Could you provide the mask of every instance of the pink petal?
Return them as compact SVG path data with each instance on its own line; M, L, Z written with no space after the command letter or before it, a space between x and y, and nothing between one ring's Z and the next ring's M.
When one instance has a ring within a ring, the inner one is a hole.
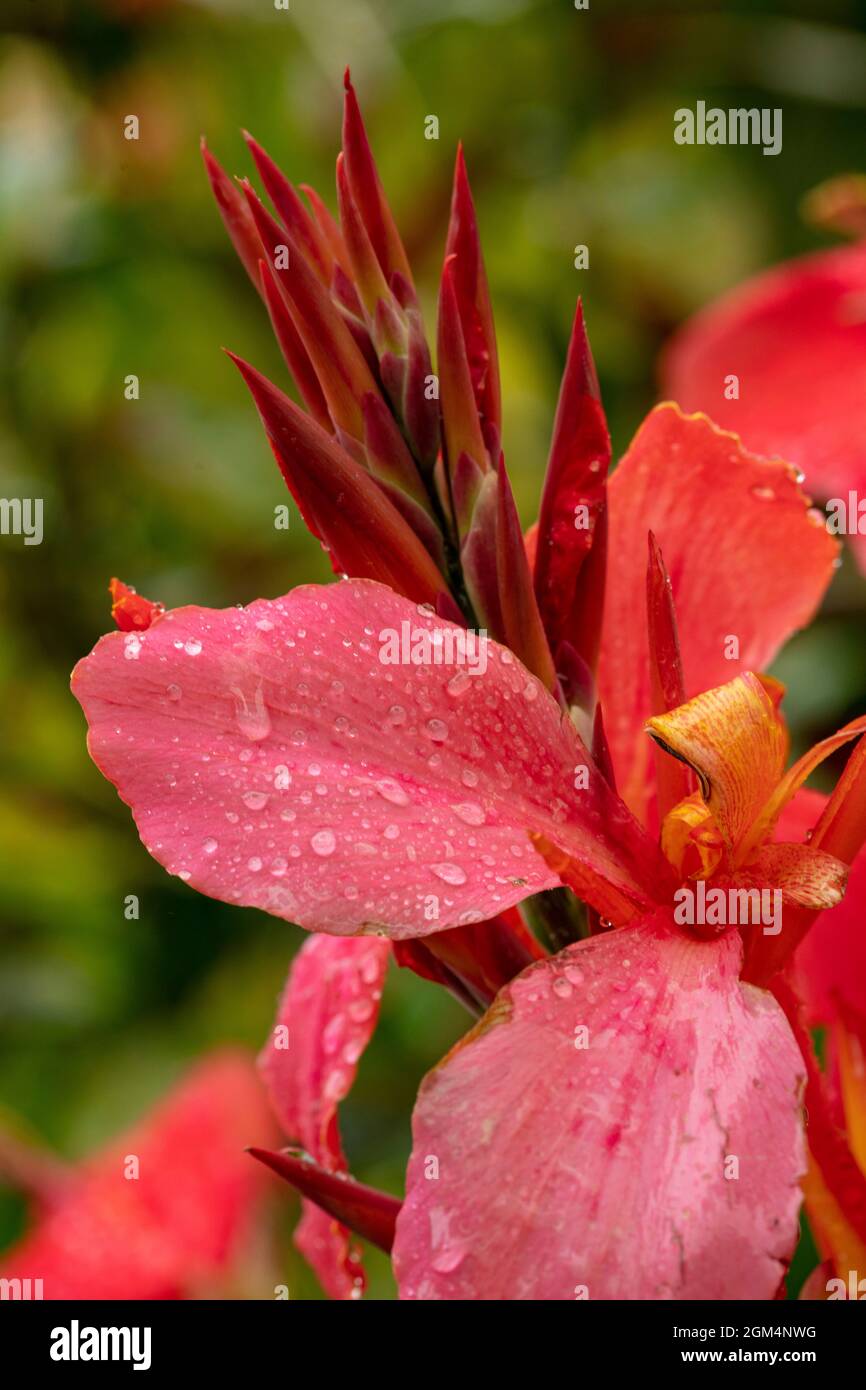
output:
M347 1172L337 1124L337 1106L352 1087L360 1058L375 1029L390 950L389 942L374 939L352 940L317 937L307 940L293 963L269 1044L262 1051L259 1063L274 1110L286 1137L302 1146L317 1162L332 1172ZM303 1201L304 1214L294 1237L330 1297L341 1299L360 1297L364 1284L362 1263L348 1229L311 1201Z
M862 850L852 865L845 895L840 905L820 915L799 946L794 957L794 978L798 994L807 1003L810 1023L814 1025L831 1025L839 1019L856 1030L866 1042L866 913L866 850Z
M402 1297L417 1299L574 1299L585 1285L590 1299L772 1299L797 1239L798 1179L805 1163L799 1098L805 1070L789 1026L773 996L738 982L741 945L736 931L708 944L674 933L664 912L637 925L589 939L526 971L503 991L490 1013L424 1082L416 1105L406 1199L397 1222L394 1258ZM728 1158L738 1159L739 1177L724 1176ZM580 1027L586 1027L588 1046L580 1048Z
M839 496L847 502L849 489L866 493L866 456L862 447L866 420L866 241L804 257L757 276L696 315L676 334L663 359L664 391L687 410L704 410L723 427L736 431L749 449L786 458L806 471L808 487L822 497ZM725 399L725 378L731 374L739 376L739 399ZM862 535L856 544L863 563L866 553Z
M837 547L820 520L808 515L808 501L783 462L749 455L734 437L719 430L703 416L686 417L674 406L664 405L650 412L608 485L611 558L599 674L601 701L620 794L641 818L648 815L653 759L643 727L651 712L650 668L645 620L647 531L652 531L661 550L671 582L687 697L724 684L740 672L764 670L786 638L811 619L831 578ZM738 655L730 656L729 637L738 639Z
M357 934L364 926L400 938L482 920L559 881L529 845L528 831L539 831L641 903L653 902L660 855L595 770L575 731L546 690L510 653L491 642L478 648L487 670L465 664L386 665L380 659L385 631L454 635L462 632L377 583L350 580L330 587L304 587L279 600L219 611L193 607L170 611L143 634L109 634L76 668L72 684L90 722L90 754L132 809L144 843L157 860L201 892L339 935ZM573 789L578 765L589 767L589 788Z

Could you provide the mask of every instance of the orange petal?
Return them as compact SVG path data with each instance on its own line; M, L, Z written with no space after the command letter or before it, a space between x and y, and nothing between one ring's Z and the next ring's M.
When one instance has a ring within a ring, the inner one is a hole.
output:
M860 1271L866 1269L866 1246L846 1219L838 1202L829 1189L817 1164L810 1153L809 1164L806 1176L801 1180L810 1224L821 1254L832 1258L837 1276L847 1280L848 1271Z
M743 876L757 883L781 889L784 903L819 910L835 907L842 900L848 876L849 866L833 856L810 845L775 843L764 845L743 869Z
M777 785L783 772L786 738L773 702L760 680L749 671L715 690L707 691L674 710L648 720L647 730L664 749L691 766L696 772L704 800L711 811L729 848L736 848Z
M775 789L757 818L741 851L741 859L753 847L768 836L782 809L819 765L834 752L852 739L866 733L866 716L862 716L847 724L835 734L819 742L796 762L788 771ZM848 778L842 794L848 792ZM837 813L838 805L834 805L833 814Z
M861 1039L841 1024L837 1024L834 1030L836 1043L846 1127L850 1148L861 1170L866 1174L866 1057Z
M663 853L679 874L686 878L708 878L721 862L725 848L724 840L712 814L708 809L700 793L695 793L681 801L666 817L662 825L661 842Z

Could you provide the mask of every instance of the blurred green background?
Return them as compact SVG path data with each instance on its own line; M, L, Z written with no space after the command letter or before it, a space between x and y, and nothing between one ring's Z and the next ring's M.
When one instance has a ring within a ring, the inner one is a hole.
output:
M126 810L86 757L82 714L67 690L70 667L110 625L107 582L114 573L164 603L241 604L330 572L294 510L289 534L273 529L273 506L287 499L244 386L219 347L231 346L283 385L286 377L265 316L228 244L203 175L197 144L201 133L231 172L250 171L239 128L248 127L295 180L312 183L331 200L340 124L342 67L350 62L376 153L433 322L456 140L463 138L480 217L502 356L506 453L526 523L533 518L576 294L582 292L616 449L621 454L654 393L659 344L684 315L761 266L827 241L798 218L801 196L825 177L865 165L866 15L856 0L716 4L594 0L588 13L563 0L300 0L283 13L269 0L5 0L6 33L0 49L0 495L45 498L45 543L0 539L0 713L3 733L0 811L0 1104L27 1118L60 1151L75 1158L133 1120L195 1056L224 1039L260 1047L300 931L265 916L205 900L166 875L143 851ZM412 1098L420 1077L464 1029L466 1017L449 998L405 972L391 972L381 1025L342 1117L346 1148L357 1176L400 1192ZM865 585L845 559L819 621L779 661L797 744L830 731L866 706ZM703 97L710 104L784 107L784 152L766 159L757 148L678 148L672 141L673 110ZM291 1296L318 1297L315 1281L290 1249L291 1197L274 1186ZM23 1205L9 1192L0 1199L0 1246L22 1227ZM372 1295L393 1293L385 1258L372 1257ZM139 115L141 139L123 139L123 116ZM124 920L124 896L140 896L140 921ZM573 247L590 246L590 269L574 270ZM124 400L124 377L140 376L140 400ZM439 116L439 142L424 140L425 115Z

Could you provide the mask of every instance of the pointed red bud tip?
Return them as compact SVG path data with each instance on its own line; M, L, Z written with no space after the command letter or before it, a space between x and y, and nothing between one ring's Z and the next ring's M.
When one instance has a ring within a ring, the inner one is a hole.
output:
M275 278L275 274L268 261L260 260L259 265L263 293L273 329L287 365L298 389L312 416L323 429L330 433L332 426L327 404L314 368L296 328L284 296Z
M386 280L390 281L392 274L397 271L403 278L414 296L414 285L408 260L381 183L369 143L355 92L347 68L344 78L345 97L342 141L348 179L352 194Z
M648 531L648 562L646 583L647 623L650 664L650 695L652 714L662 714L683 704L686 698L675 610L671 585L660 548L653 533ZM658 810L660 821L675 806L694 790L694 776L686 764L668 756L657 746L655 750L657 777Z
M249 1154L284 1179L304 1197L313 1202L336 1220L386 1253L390 1253L393 1244L396 1220L402 1203L395 1197L358 1182L350 1176L329 1171L299 1150L286 1149L279 1152L250 1147Z
M336 164L336 183L341 226L352 269L354 280L369 320L375 321L378 303L390 302L393 298L354 199L346 170L345 156L340 152Z
M201 141L202 156L216 202L225 227L239 258L256 288L261 289L258 277L258 262L262 252L262 244L251 213L243 196L234 181L229 177L209 150L203 135Z
M264 207L247 180L242 180L241 184L262 241L288 300L295 326L313 365L335 426L358 441L362 438L363 426L360 402L365 392L377 390L374 378L343 317L325 288L313 272L289 233L280 228ZM288 265L283 265L279 257L288 250Z
M672 588L661 551L653 532L648 531L647 599L648 629L652 675L652 711L653 715L664 713L684 703L686 698Z
M325 283L329 283L333 264L333 257L317 226L292 185L275 162L247 131L243 131L244 138L252 155L262 181L270 199L285 227L305 253L312 267Z
M562 637L571 641L582 652L585 645L571 623L582 568L594 542L597 518L605 497L605 481L611 455L610 439L601 402L596 373L585 329L582 306L578 301L558 403L539 516L535 585L547 633L554 647Z
M111 615L119 629L126 632L146 630L159 617L165 612L164 604L152 602L137 594L135 590L116 578L112 578L108 587L112 602Z
M298 186L310 204L312 214L322 236L329 248L333 259L346 275L350 275L351 269L346 248L337 222L316 190L309 185L303 183Z
M438 362L440 401L449 468L452 478L460 465L461 455L466 455L482 473L490 470L490 461L480 422L454 283L453 257L444 264L440 289L438 325ZM463 536L471 517L465 509L458 508L458 522Z
M497 472L498 488L497 540L496 551L500 606L505 629L503 640L551 692L558 692L558 683L550 649L544 630L535 594L518 513L503 459Z
M439 593L447 591L448 584L420 539L369 473L292 401L248 363L229 353L250 389L279 466L309 529L329 549L335 572L377 580L418 603L436 604Z
M493 457L497 458L502 425L500 380L493 314L474 206L462 148L459 144L455 166L450 221L446 244L446 260L452 263L456 300L463 331L472 383L485 437Z

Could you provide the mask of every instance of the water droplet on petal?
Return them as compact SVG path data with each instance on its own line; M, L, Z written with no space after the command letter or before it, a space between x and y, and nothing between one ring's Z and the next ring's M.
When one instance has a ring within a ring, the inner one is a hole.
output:
M466 802L464 803L456 804L453 808L455 814L465 823L469 825L479 826L485 823L485 813L482 807L478 804L474 802Z
M259 810L264 808L267 804L270 796L266 793L258 791L248 791L243 794L242 799L245 805L252 810Z
M197 639L189 639L184 644L184 650L187 655L194 656L200 654L202 647L201 641Z
M467 875L461 866L451 861L432 865L431 872L444 882L456 886L465 884L467 880Z
M436 1272L446 1274L456 1271L465 1258L467 1253L465 1247L458 1244L453 1244L434 1255L431 1261L431 1268Z
M336 838L332 830L326 829L320 831L313 835L310 842L313 852L317 855L324 858L329 856L336 850Z
M371 1018L375 1008L374 1002L368 998L359 998L351 1003L348 1007L349 1016L356 1022L365 1022Z
M231 687L231 692L235 698L235 716L239 730L249 741L258 742L267 737L271 729L270 715L265 705L261 683L259 683L253 695L249 697L237 687Z
M376 790L385 800L395 805L404 806L410 804L410 797L401 785L394 779L386 778L376 781Z
M202 847L205 854L212 855L218 850L218 841L211 837L204 841Z

